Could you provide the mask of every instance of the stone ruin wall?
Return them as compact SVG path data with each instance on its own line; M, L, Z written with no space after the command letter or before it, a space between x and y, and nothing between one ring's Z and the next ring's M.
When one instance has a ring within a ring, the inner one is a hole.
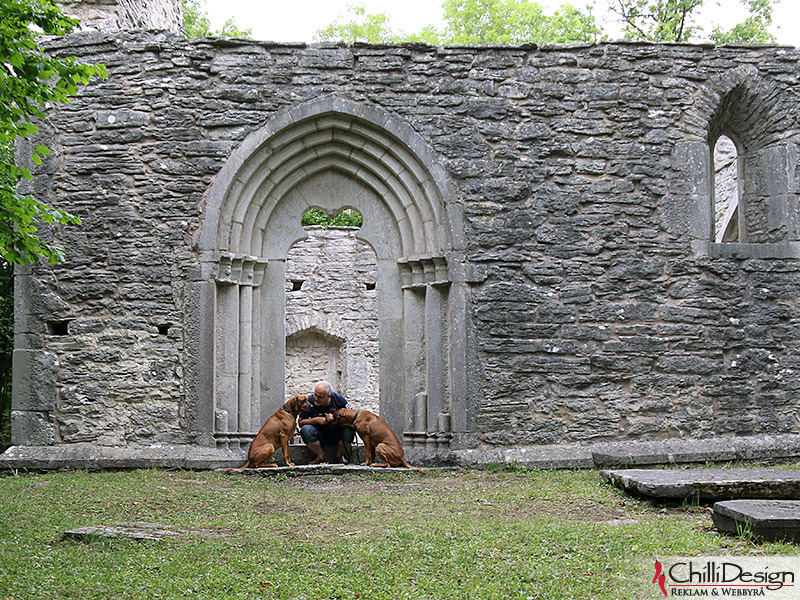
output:
M473 429L459 443L476 448L798 433L800 376L800 261L797 257L798 141L798 51L788 48L628 44L510 47L279 45L205 39L188 41L172 34L86 33L51 43L53 51L107 64L110 78L81 90L74 103L51 108L48 141L55 151L33 186L42 199L80 215L84 224L53 233L68 249L67 262L58 266L35 265L18 283L16 374L33 382L15 394L14 443L47 445L85 441L98 444L194 443L193 399L186 389L187 358L184 319L187 283L198 278L198 256L193 247L203 215L204 195L236 146L279 113L330 93L386 111L421 135L445 171L464 216L465 260L475 274L470 285L469 339L452 341L469 346ZM710 244L712 207L708 206L708 137L732 124L746 148L750 246Z

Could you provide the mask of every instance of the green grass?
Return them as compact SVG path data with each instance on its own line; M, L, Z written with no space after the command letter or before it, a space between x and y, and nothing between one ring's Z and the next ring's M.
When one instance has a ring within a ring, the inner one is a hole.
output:
M769 553L800 555L793 545L755 543L714 533L708 507L689 505L666 507L631 498L602 483L597 472L501 470L421 475L414 473L292 479L237 476L211 472L149 471L23 475L0 478L0 600L74 598L325 599L603 599L638 598L654 556ZM182 533L159 542L62 540L63 531L77 527L132 522L157 523Z

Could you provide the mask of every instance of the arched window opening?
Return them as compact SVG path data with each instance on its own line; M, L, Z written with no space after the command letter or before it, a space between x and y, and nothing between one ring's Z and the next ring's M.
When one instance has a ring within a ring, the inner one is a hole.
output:
M301 219L301 225L304 227L314 226L331 227L354 227L361 228L363 224L363 217L357 210L350 208L346 208L341 210L332 217L322 210L317 208L312 208L305 212Z
M739 208L741 172L739 153L735 143L727 135L721 135L716 141L713 154L714 182L714 242L739 242Z

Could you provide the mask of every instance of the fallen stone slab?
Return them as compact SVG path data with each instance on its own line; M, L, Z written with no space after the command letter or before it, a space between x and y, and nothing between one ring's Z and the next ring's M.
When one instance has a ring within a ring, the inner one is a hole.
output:
M62 540L93 541L104 539L111 539L124 538L139 541L160 541L166 538L190 534L215 537L227 535L218 531L202 529L174 529L162 524L137 522L135 523L120 523L112 525L100 525L76 528L65 531L62 536Z
M256 469L248 468L241 471L226 471L231 475L260 476L267 477L281 475L291 477L316 476L323 475L340 475L356 473L419 473L415 470L402 467L377 467L357 465L327 464L320 464L316 465L296 465L292 467L281 466L260 468ZM429 468L425 467L424 472L456 471L459 467L437 467Z
M37 472L82 469L93 471L107 469L121 470L128 469L169 468L196 469L201 470L240 466L246 458L246 449L237 451L184 445L178 446L171 445L142 447L106 447L96 446L86 443L58 446L12 446L0 455L0 472L29 471Z
M117 525L101 525L76 528L64 532L62 540L94 541L100 539L126 538L141 541L160 541L167 537L180 535L178 533L164 528L156 524L121 524Z
M733 500L714 503L712 517L715 527L721 531L741 536L754 536L757 540L772 541L786 541L796 543L800 542L800 500Z
M755 469L688 469L684 470L638 469L626 469L624 470L605 470L600 473L603 480L633 495L657 499L671 500L694 499L702 501L710 501L734 499L791 499L800 498L800 471L789 470Z

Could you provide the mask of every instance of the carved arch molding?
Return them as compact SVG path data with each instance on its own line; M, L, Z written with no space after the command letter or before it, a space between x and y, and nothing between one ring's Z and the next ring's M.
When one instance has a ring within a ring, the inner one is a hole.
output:
M446 174L425 142L407 124L379 108L329 95L279 114L235 149L205 197L204 217L196 245L200 252L200 274L186 289L187 397L198 398L188 417L199 444L236 448L249 443L263 422L285 401L285 260L291 246L306 235L299 218L311 207L331 212L347 207L358 209L365 221L357 236L372 246L377 256L379 343L379 404L381 414L411 447L442 452L472 432L474 411L467 390L477 382L469 382L469 298L464 256L464 230L461 209L453 200Z

